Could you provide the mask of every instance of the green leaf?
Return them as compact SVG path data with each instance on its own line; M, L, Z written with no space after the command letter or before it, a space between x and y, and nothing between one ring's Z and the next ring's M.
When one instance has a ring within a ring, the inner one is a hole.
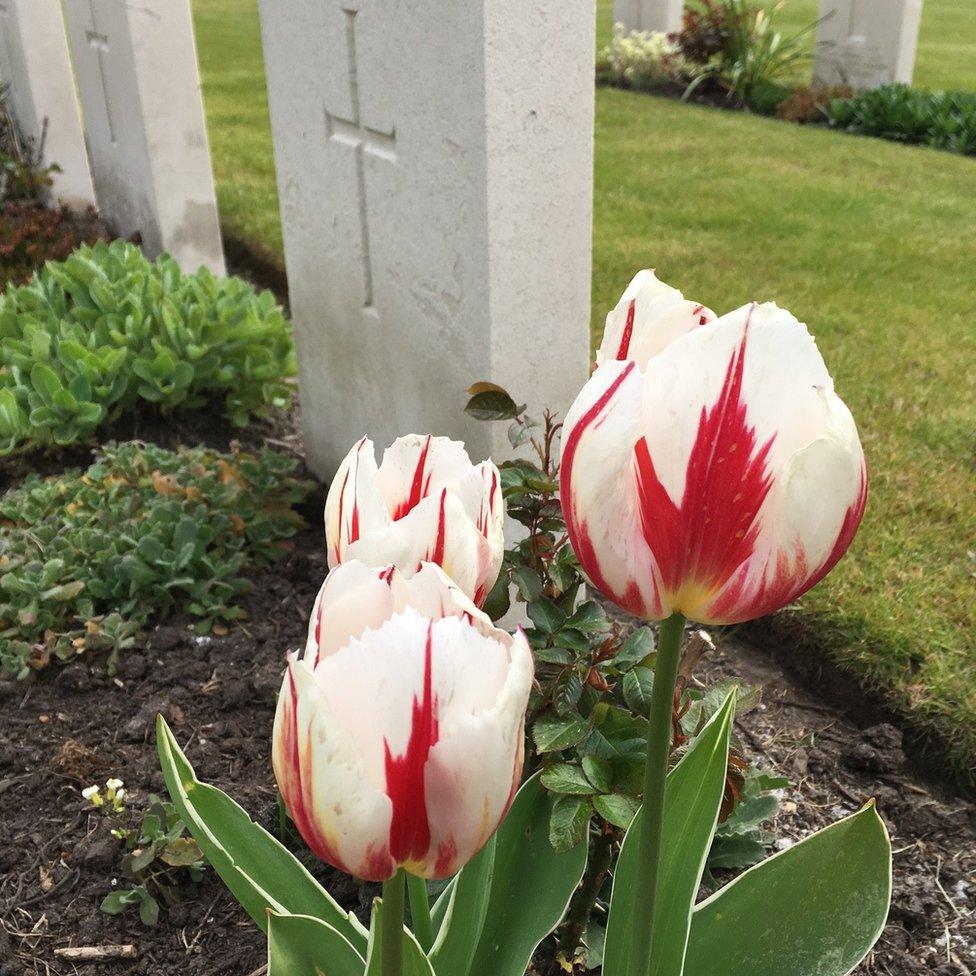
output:
M199 781L162 716L158 716L156 726L158 755L171 800L207 859L241 905L263 930L266 926L266 914L269 909L280 914L310 915L330 924L359 951L365 952L367 932L353 914L344 911L286 848L269 833L250 819L244 810L222 791Z
M480 938L468 974L478 976L523 976L536 947L558 925L583 874L587 857L587 843L581 843L567 853L557 854L549 843L548 827L555 801L541 786L538 775L523 784L498 832L488 907ZM456 976L444 971L440 976Z
M510 607L509 579L507 573L502 572L489 593L483 606L483 610L493 621L497 621L507 613Z
M622 681L624 698L629 707L641 715L646 715L649 711L654 674L650 667L638 666L626 673Z
M624 829L629 828L638 810L640 805L636 798L628 795L614 793L594 797L593 804L598 814L609 823Z
M365 960L341 933L331 926L317 918L300 915L285 915L269 910L267 927L268 943L268 976L364 976Z
M551 792L561 794L590 795L594 792L594 788L579 766L569 763L557 763L543 770L541 774L542 785Z
M722 709L709 723L668 777L665 794L665 809L662 833L658 896L654 914L651 970L662 976L680 976L694 904L717 819L725 782L729 740L735 705L734 693L729 695ZM641 810L632 822L623 842L614 873L604 957L604 976L631 976L628 967L635 903L646 894L637 890L640 827L643 814ZM695 968L687 968L688 976L702 976ZM735 970L724 969L725 976Z
M31 383L34 389L48 406L52 405L58 392L64 389L56 373L46 363L38 362L33 365L30 373Z
M580 606L566 622L566 626L588 634L602 633L609 629L610 625L605 612L602 607L594 601L587 601Z
M864 959L883 930L891 898L891 850L888 835L872 801L859 811L752 868L694 909L685 972L702 976L846 976Z
M499 388L494 388L475 393L468 402L464 411L477 419L491 421L513 419L519 415L519 407L507 392Z
M591 808L588 799L567 795L561 795L556 797L550 821L549 834L550 843L556 852L560 853L570 850L583 842L587 836Z
M610 791L612 787L613 772L610 763L605 759L589 753L582 758L582 769L590 782L597 791L605 793Z
M561 716L550 713L541 717L533 726L532 733L538 752L543 753L561 750L572 746L580 742L590 727L587 720L578 715Z
M403 945L402 976L435 976L431 965L413 934L403 927ZM381 941L383 918L383 899L375 899L373 905L366 962L365 976L382 976L381 963L381 952L377 951ZM280 976L291 976L283 972Z
M622 671L627 670L644 660L649 654L653 653L655 646L653 632L647 627L639 627L633 631L623 643L611 662Z
M566 613L552 601L547 598L543 597L538 600L527 605L526 610L535 627L544 633L549 634L557 632L566 620Z
M487 912L496 848L496 838L494 834L484 848L464 866L451 884L444 912L429 959L436 973L448 976L466 976L470 971L470 967Z
M157 924L159 917L159 905L155 898L142 888L144 893L141 898L139 909L140 919L145 926L153 926Z

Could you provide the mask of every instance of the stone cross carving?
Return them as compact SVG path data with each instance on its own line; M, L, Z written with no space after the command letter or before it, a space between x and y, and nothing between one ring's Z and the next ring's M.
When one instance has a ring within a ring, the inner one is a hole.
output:
M118 144L116 127L114 122L113 109L106 69L105 58L109 50L109 42L107 34L98 30L98 24L96 19L95 0L89 0L92 28L86 31L86 38L90 46L95 50L96 54L110 142L114 147Z
M364 284L363 310L375 314L373 303L373 275L370 244L367 192L364 153L392 163L396 163L396 144L395 131L383 132L370 128L362 123L360 102L355 33L355 20L358 10L342 7L345 18L345 31L349 84L352 108L352 118L345 119L326 110L325 117L328 138L351 147L355 151Z
M6 63L11 66L14 62L12 44L10 35L11 27L9 11L6 3L0 1L0 17L3 21L3 25L0 28L6 53ZM0 80L5 83L11 83L12 79L7 77L2 77Z

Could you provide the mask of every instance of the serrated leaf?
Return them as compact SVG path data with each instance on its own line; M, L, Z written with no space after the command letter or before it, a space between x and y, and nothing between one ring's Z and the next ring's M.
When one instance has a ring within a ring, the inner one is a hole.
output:
M654 633L647 627L639 627L633 631L623 643L612 660L613 664L622 671L627 670L642 662L649 655L655 651Z
M582 768L587 778L596 791L604 793L611 792L613 777L612 768L608 760L592 754L582 756Z
M551 792L559 794L567 794L587 796L594 793L594 788L580 767L570 763L558 763L543 769L541 776L542 785Z
M565 716L549 713L537 720L532 729L533 738L539 752L544 753L566 749L579 743L589 730L589 722L581 716L572 714Z
M646 715L649 711L651 695L654 677L654 672L648 667L638 666L624 674L622 682L624 697L627 705L640 715Z
M581 844L587 836L590 814L590 803L588 799L567 795L561 795L556 797L553 807L550 822L549 839L554 851L563 853Z
M629 828L640 805L636 797L615 793L600 795L593 797L593 804L598 814L608 822L624 829Z

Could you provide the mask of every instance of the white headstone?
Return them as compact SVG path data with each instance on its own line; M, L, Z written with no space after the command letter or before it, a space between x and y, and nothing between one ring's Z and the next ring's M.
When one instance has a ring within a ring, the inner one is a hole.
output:
M43 165L57 164L62 172L54 174L50 197L77 209L84 209L95 201L88 158L81 126L79 107L70 63L60 0L0 0L0 82L9 86L6 99L21 135L31 140L36 151L43 149Z
M681 30L684 5L684 0L614 0L614 22L622 24L627 31L645 31L673 33Z
M814 70L815 84L846 84L859 91L894 82L912 83L922 10L922 0L820 0L820 15L822 19L818 28Z
M123 237L140 232L146 252L152 257L165 250L190 272L202 264L221 274L225 272L189 0L66 0L65 8L99 207L114 231Z
M381 446L404 432L430 432L464 438L474 456L506 453L505 425L480 423L464 416L465 388L473 381L490 379L536 407L567 408L588 374L591 254L594 19L592 5L555 0L471 0L438 4L423 0L261 0L262 25L292 315L296 331L306 452L313 469L327 476L365 431Z

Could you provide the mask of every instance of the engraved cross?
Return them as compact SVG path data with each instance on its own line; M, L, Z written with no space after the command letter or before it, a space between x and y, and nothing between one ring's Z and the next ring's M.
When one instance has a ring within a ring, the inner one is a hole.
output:
M325 114L327 135L329 139L351 147L355 152L364 283L364 310L373 311L373 272L371 259L365 162L365 154L393 163L397 162L395 131L383 132L366 126L361 119L355 32L356 10L343 8L345 19L347 57L352 109L351 119L342 118L326 110Z
M110 140L113 146L117 145L117 134L113 114L112 98L110 94L105 60L105 56L109 50L109 42L107 34L98 30L95 7L95 0L89 0L92 28L86 31L86 38L89 44L95 50L101 84L107 124Z

